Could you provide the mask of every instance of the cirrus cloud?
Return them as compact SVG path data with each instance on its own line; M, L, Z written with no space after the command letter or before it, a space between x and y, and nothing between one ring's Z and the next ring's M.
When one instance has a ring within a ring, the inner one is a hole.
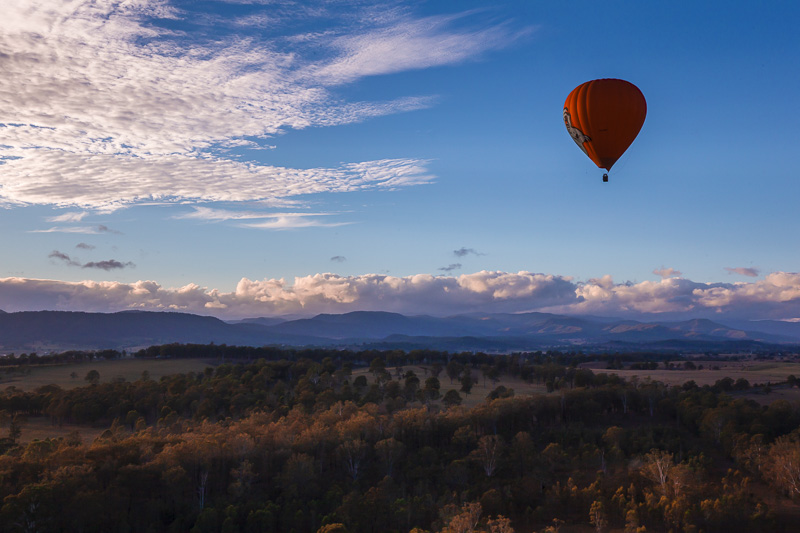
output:
M335 168L294 169L265 165L247 150L263 148L265 139L293 129L354 123L375 117L425 108L435 104L435 96L404 96L385 102L346 102L333 91L337 86L368 76L457 63L512 42L517 36L501 24L479 27L461 23L464 16L415 18L404 11L387 10L379 20L346 12L365 8L343 3L336 14L330 5L321 4L318 9L301 9L289 20L283 7L260 1L249 20L283 25L267 39L257 24L217 24L191 11L196 5L165 0L75 0L67 3L48 0L4 0L0 28L0 152L0 202L9 205L42 204L108 211L136 203L159 201L245 201L277 199L316 193L405 187L431 181L423 160L386 159L348 164ZM177 31L162 22L166 19L190 24L194 31ZM83 216L73 212L56 218L60 222L78 222ZM313 34L301 32L302 23L329 29Z

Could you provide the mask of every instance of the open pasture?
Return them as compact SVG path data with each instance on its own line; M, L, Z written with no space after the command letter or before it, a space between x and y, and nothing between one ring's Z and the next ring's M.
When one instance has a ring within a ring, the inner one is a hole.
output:
M478 381L473 385L470 395L460 391L461 384L456 380L451 381L444 371L438 377L440 384L440 393L442 397L451 389L458 391L463 400L462 406L472 407L483 402L488 394L501 385L514 390L515 396L524 395L543 394L547 392L545 385L536 383L530 384L519 378L506 375L502 376L495 384L489 379L485 380L479 371L473 371L473 378ZM403 376L407 371L413 371L420 380L420 387L424 388L425 380L431 376L430 372L420 366L403 366L402 371ZM360 368L353 371L351 380L360 375L366 376L369 384L375 383L374 377L367 368ZM403 381L402 376L399 380L394 367L386 367L394 380Z
M119 360L100 360L83 363L26 367L23 372L17 368L0 368L0 389L12 386L24 391L31 391L41 386L52 384L68 389L87 385L85 378L89 370L97 370L100 375L100 383L109 382L115 379L123 378L127 381L134 381L141 378L143 372L147 371L152 379L158 380L163 376L179 373L201 372L212 363L204 359L121 359Z
M635 377L640 381L648 378L671 385L679 386L691 380L700 386L707 385L712 385L721 379L728 377L734 380L744 378L752 385L756 383L760 384L784 382L789 375L800 376L800 363L796 363L777 361L714 361L692 360L694 364L698 366L703 365L703 370L667 370L662 365L656 370L606 369L606 362L601 362L581 364L581 368L589 368L596 374L601 373L616 374L625 379L629 380Z

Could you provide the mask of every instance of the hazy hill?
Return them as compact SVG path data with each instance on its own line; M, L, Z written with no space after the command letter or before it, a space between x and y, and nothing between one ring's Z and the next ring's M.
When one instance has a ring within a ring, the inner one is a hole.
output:
M628 346L632 349L662 349L666 346L682 346L689 351L693 342L698 349L709 350L709 346L752 345L759 343L800 343L800 325L793 323L759 322L738 323L733 327L709 320L698 319L676 322L645 322L597 317L556 315L547 313L497 314L472 313L448 317L412 316L383 312L355 312L343 314L321 314L311 318L294 319L276 318L253 318L229 323L216 318L182 313L133 311L107 314L77 312L41 311L37 312L0 313L0 353L76 349L125 348L171 343L209 343L259 346L263 345L376 347L445 349L450 351L475 350L498 352L540 349L550 347Z
M266 335L263 326L243 324L235 325L228 324L216 318L183 313L163 312L144 312L94 313L51 311L5 313L0 316L0 352L28 350L120 348L177 342L184 343L260 345L267 344L304 344L323 339L299 339L283 335Z

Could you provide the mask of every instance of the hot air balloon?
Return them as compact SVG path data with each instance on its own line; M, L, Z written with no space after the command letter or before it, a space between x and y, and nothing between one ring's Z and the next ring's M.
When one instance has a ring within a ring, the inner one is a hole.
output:
M645 120L647 106L642 92L632 83L618 79L599 79L584 83L572 90L564 104L563 116L566 127L573 140L596 165L609 171L634 140L639 132ZM604 183L609 180L606 172L603 176Z

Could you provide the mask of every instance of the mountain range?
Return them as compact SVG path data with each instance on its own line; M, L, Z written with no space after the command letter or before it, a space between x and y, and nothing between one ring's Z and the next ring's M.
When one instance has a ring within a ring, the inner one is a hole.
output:
M520 314L474 313L446 317L408 316L394 313L365 311L342 314L322 314L309 318L253 318L228 322L212 317L181 313L132 311L113 313L96 313L49 311L7 313L0 311L0 354L27 351L42 353L72 349L133 349L157 344L180 343L247 345L317 346L388 349L435 349L453 351L505 352L554 348L568 349L659 350L707 351L712 350L741 351L800 344L800 323L775 321L741 321L724 324L706 319L694 319L682 321L642 321L590 316L572 316L533 312Z

